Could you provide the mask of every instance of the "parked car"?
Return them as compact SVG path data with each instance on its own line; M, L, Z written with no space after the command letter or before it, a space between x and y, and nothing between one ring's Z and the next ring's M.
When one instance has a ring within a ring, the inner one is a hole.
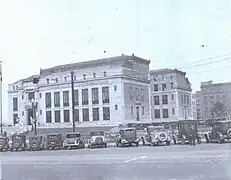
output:
M122 147L128 145L128 146L132 146L134 143L137 147L139 144L139 138L137 137L137 133L135 128L121 128L119 131L119 135L118 135L116 143L117 147Z
M165 126L149 126L146 131L147 131L145 136L143 137L142 138L143 145L147 145L145 144L152 145L159 145L165 143L167 144L165 145L170 145L172 138L171 139L171 134L169 133L168 132L164 127Z
M205 138L207 142L208 143L213 142L224 143L225 140L227 140L231 139L231 120L224 120L226 121L221 121L211 122L210 124L212 128L213 129L209 132L205 134Z
M11 143L10 151L19 151L19 150L23 151L27 149L26 139L26 135L24 134L15 134L11 136L12 140L12 145Z
M198 122L199 121L193 120L183 120L175 122L174 121L175 125L173 127L173 123L170 123L170 125L172 132L172 137L174 144L194 144L194 139L197 140L198 144L202 143L201 142L201 139L199 135L197 126Z
M81 133L77 132L78 133L70 133L66 134L65 139L63 145L64 149L79 148L84 148L85 146L84 141L81 137Z
M30 151L41 150L45 150L45 142L43 136L30 136L29 139L29 145L28 150Z
M9 138L6 136L0 136L0 151L8 151L9 149Z
M107 147L107 143L105 139L104 132L91 132L91 137L88 142L88 148L98 147L102 147L106 148Z
M62 149L63 145L63 141L62 136L60 133L55 133L53 134L49 134L47 135L46 144L46 148L47 150Z

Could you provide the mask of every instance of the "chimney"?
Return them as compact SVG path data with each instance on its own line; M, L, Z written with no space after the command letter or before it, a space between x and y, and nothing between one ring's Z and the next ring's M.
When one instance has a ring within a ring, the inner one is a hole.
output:
M122 56L124 56L124 53L122 53Z
M134 56L134 54L131 55Z

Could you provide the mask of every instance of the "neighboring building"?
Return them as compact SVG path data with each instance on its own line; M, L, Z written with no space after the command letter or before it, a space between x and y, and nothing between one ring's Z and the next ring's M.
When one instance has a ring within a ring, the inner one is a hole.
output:
M202 118L206 120L207 119L211 119L216 117L229 116L230 118L231 114L231 82L225 83L219 83L213 84L213 81L209 81L207 82L201 82L200 102L201 105L200 106L201 110Z
M188 119L191 120L193 119L192 115L191 94L191 85L187 77L185 77L186 73L175 69L161 69L155 70L150 71L150 78L151 82L150 86L151 114L152 120L159 121L172 121Z
M191 97L192 101L191 100L192 104L192 110L193 120L197 120L197 112L196 99L196 94L192 94L192 99Z
M57 66L47 69L41 69L39 75L29 77L29 78L20 80L10 85L8 90L9 98L9 117L15 125L18 117L27 124L31 124L31 119L33 112L31 100L34 98L38 101L36 112L40 126L60 126L60 124L71 125L72 119L71 71L74 71L74 97L75 111L74 118L78 123L91 124L105 123L106 124L123 122L146 121L150 120L149 93L149 67L150 61L138 57L133 55L131 56L124 55L120 56L96 60ZM36 77L39 79L38 84L32 84Z
M202 120L201 107L200 94L202 93L200 91L196 91L196 119L198 120Z

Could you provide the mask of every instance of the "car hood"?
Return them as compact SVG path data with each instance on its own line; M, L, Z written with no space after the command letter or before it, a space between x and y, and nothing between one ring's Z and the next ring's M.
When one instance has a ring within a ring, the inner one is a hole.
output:
M97 138L102 138L104 142L105 137L104 139L104 136L92 136L91 138L94 142L96 139Z

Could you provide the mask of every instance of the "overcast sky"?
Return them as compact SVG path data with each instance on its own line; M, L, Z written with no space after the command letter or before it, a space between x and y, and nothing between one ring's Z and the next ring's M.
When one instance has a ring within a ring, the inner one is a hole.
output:
M167 68L178 68L186 72L194 90L199 90L201 81L213 80L216 82L231 81L231 59L227 59L231 56L231 0L151 0L81 0L2 0L0 3L0 58L3 62L4 104L7 104L7 84L29 76L33 74L38 74L40 68L47 68L55 65L120 55L123 53L129 55L133 53L138 56L152 60L151 61L150 69ZM4 108L4 118L7 118L7 105ZM201 62L198 60L212 58ZM196 65L204 64L200 66Z

